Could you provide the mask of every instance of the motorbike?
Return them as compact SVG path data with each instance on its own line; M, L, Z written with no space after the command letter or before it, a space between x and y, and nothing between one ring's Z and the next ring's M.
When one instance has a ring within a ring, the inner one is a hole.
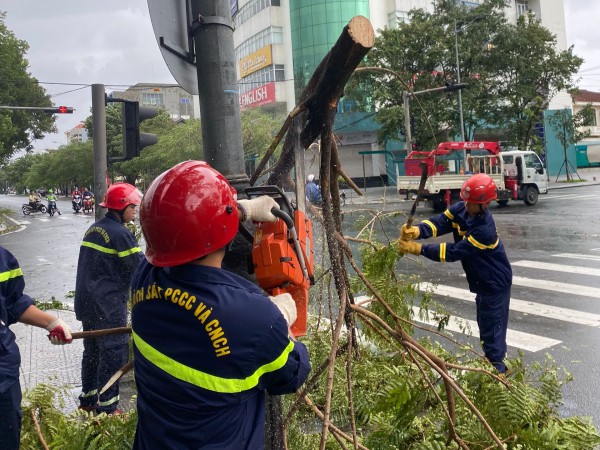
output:
M82 199L81 195L77 194L73 197L72 202L72 207L76 214L77 213L82 209Z
M87 196L83 198L83 210L84 214L91 214L93 211L94 206L93 205L93 201L92 197Z
M54 216L54 215L57 211L60 216L61 214L61 213L59 209L58 209L56 205L56 201L52 200L49 200L48 203L47 211L50 216Z
M35 206L32 206L28 203L22 205L22 211L24 215L29 215L32 213L40 212L44 214L47 212L47 209L45 205L44 205L39 201L37 202L36 202Z

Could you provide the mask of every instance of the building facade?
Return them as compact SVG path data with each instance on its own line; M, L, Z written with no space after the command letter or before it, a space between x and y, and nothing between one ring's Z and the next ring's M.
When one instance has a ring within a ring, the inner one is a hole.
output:
M298 96L318 65L337 40L343 28L352 17L359 15L369 18L375 30L397 27L400 22L409 20L409 11L418 8L434 12L437 0L231 0L232 14L235 26L234 41L238 70L241 109L252 107L260 107L267 111L290 112L296 104ZM363 121L371 115L364 111L354 111L352 103L341 100L334 130L339 139L338 143L342 162L347 173L353 178L382 177L392 182L401 168L398 163L401 153L380 148L376 141L377 124L373 121ZM563 0L512 0L511 5L505 10L509 21L516 22L519 16L533 12L543 25L556 35L559 49L567 49ZM570 95L561 93L554 98L550 107L558 109L571 105ZM306 152L306 172L316 172L314 155ZM475 6L484 0L470 0L462 3Z
M176 84L159 84L139 83L123 91L113 91L110 95L115 98L139 102L140 106L146 106L153 107L165 110L173 120L183 119L185 120L199 118L200 114L199 101L198 96L193 96Z
M68 145L72 143L80 143L88 141L88 134L84 124L80 123L73 128L65 132L67 144Z

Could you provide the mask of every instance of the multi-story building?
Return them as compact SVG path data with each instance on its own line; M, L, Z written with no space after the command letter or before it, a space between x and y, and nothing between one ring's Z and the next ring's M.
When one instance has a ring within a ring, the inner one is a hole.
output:
M590 117L591 122L588 126L582 127L581 131L589 131L589 137L577 143L576 152L577 167L598 166L600 163L600 93L584 90L580 90L572 94L573 106L573 113L575 114L580 111L588 105L593 108L594 114Z
M73 128L65 132L67 142L67 146L72 143L77 143L86 142L88 139L88 134L84 124L80 123Z
M110 94L113 98L117 98L132 101L137 101L142 106L148 106L163 109L175 120L182 119L189 119L200 118L198 96L193 96L176 84L161 84L139 83L123 91L114 91Z
M241 109L259 106L268 111L290 112L295 105L298 96L318 65L337 40L344 26L357 14L369 18L375 30L397 26L400 22L408 20L410 9L419 8L434 12L437 0L232 0L232 13L235 24L234 40L238 69ZM353 178L378 177L388 178L391 183L400 169L398 165L402 153L391 149L381 149L376 142L376 133L378 126L370 117L372 113L354 110L352 102L341 101L334 129L340 140L341 159L345 169ZM558 49L566 49L566 37L563 0L512 0L511 5L505 10L509 20L516 22L518 17L531 11L541 23L557 35ZM307 151L306 172L317 172L319 159ZM567 94L560 94L554 99L551 108L570 106L571 100ZM484 0L472 0L462 2L476 6Z

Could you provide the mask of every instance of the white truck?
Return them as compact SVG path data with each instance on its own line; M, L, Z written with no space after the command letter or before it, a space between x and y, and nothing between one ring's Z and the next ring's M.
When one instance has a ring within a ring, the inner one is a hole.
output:
M460 189L466 179L475 173L484 173L493 178L497 186L498 204L504 206L511 200L522 200L529 206L536 205L539 194L546 194L548 190L547 173L538 155L532 151L502 151L498 142L478 141L480 142L444 142L439 144L437 148L431 151L412 151L405 160L406 176L398 176L397 187L399 193L407 196L417 192L421 176L421 163L427 164L428 176L422 196L424 200L431 201L435 211L442 211L453 202L459 200Z

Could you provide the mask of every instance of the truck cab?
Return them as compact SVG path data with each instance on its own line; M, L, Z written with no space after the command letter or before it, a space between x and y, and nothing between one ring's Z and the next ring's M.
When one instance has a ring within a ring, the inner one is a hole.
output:
M548 174L542 162L537 154L532 151L523 151L516 150L512 151L504 151L500 154L503 160L504 170L504 179L505 189L510 191L510 198L517 200L523 200L527 205L531 206L536 204L540 193L545 195L548 191ZM502 205L507 203L509 199L499 198L498 203Z

